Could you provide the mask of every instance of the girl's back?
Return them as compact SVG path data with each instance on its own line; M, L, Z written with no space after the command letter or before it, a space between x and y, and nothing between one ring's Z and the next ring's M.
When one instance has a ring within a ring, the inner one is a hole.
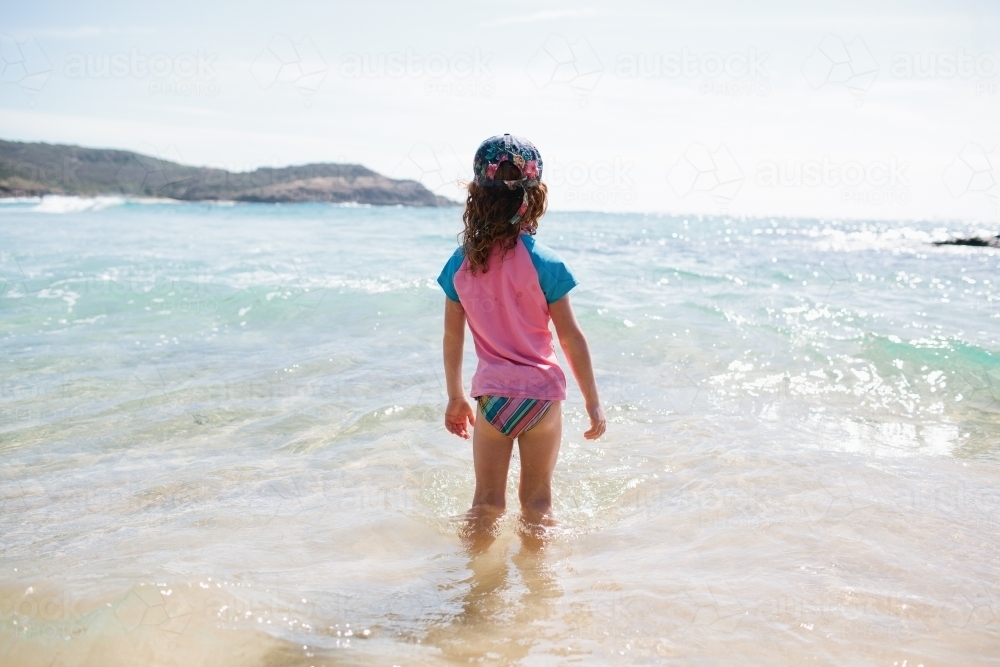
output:
M559 256L527 234L520 234L512 248L505 251L501 243L495 244L489 253L488 270L473 273L463 247L457 250L442 272L439 282L448 296L463 305L473 337L479 362L472 384L472 395L498 395L562 401L566 396L566 379L557 362L550 327L549 304L562 298L578 283Z

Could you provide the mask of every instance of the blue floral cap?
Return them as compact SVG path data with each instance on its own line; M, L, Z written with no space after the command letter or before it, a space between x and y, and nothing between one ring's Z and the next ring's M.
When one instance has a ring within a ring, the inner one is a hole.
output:
M522 204L517 213L511 220L511 224L517 224L525 213L528 205L527 187L538 187L541 178L543 162L538 150L529 140L507 134L491 137L480 144L474 156L474 182L483 187L505 187L512 190L520 187L524 192ZM494 179L498 166L505 161L511 161L521 171L521 178L514 180L498 180Z

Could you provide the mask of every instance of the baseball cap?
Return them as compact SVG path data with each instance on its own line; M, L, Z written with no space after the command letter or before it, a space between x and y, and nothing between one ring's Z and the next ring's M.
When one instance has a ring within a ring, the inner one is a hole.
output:
M543 161L537 148L527 139L509 134L502 134L487 139L480 144L474 156L474 182L483 187L505 187L512 190L520 187L523 191L522 203L517 212L511 219L510 224L518 224L527 210L528 204L527 188L539 186L542 173ZM521 178L513 180L499 180L494 178L497 169L503 161L510 161L520 169Z

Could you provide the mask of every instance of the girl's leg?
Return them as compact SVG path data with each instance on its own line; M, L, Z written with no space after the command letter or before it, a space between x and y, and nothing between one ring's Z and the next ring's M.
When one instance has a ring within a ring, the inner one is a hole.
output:
M472 506L467 514L467 537L471 542L470 547L474 551L484 550L493 539L493 526L505 510L507 477L512 453L513 441L495 428L477 408L477 416L473 434L473 450L476 485Z
M521 467L519 494L524 519L530 523L537 524L542 522L551 511L551 484L553 472L558 456L562 431L561 402L556 401L537 424L518 438Z

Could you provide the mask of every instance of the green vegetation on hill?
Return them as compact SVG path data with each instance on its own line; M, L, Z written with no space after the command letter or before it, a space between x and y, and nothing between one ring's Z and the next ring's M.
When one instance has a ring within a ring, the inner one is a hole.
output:
M359 165L345 164L313 164L280 168L261 168L251 172L237 173L219 169L187 166L130 151L85 148L76 146L0 141L0 197L41 196L51 194L84 196L117 195L136 197L158 197L192 201L219 200L254 202L324 202L384 205L447 206L457 203L435 194L416 181L391 179Z

